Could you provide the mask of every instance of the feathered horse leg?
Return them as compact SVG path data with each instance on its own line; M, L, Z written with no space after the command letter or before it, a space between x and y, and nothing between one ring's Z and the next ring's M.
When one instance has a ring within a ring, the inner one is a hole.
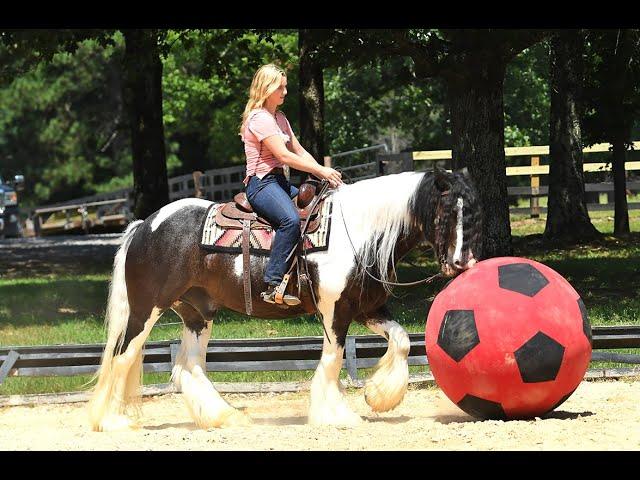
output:
M406 331L396 322L389 319L389 311L383 306L376 312L376 316L365 321L365 325L375 333L385 337L388 341L388 350L376 365L375 372L365 383L365 399L374 412L383 412L395 408L402 400L407 390L408 384L408 356L410 348L410 340Z

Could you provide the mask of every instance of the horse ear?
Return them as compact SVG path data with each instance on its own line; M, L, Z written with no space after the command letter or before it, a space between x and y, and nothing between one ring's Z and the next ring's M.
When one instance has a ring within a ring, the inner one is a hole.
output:
M444 192L451 188L451 182L447 171L439 167L434 165L434 182L439 191Z

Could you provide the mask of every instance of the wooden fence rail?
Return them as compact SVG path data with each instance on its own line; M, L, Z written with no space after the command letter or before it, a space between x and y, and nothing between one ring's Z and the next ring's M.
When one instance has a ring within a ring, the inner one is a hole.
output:
M530 157L530 166L516 166L506 167L506 173L507 177L522 176L530 176L530 187L508 187L508 196L524 196L529 198L531 205L527 208L510 208L511 213L530 213L531 217L538 217L540 213L546 213L546 208L539 207L539 197L548 195L548 187L540 185L540 176L549 174L550 165L542 165L539 158L543 155L549 155L549 146L533 146L529 147L505 147L505 156L507 160L516 157ZM452 159L452 150L440 150L438 151L418 151L412 152L413 161L444 161ZM613 183L601 182L603 183L588 183L584 186L587 193L606 193L613 192ZM584 162L583 171L587 173L607 172L611 170L610 164L603 162ZM606 143L600 143L584 149L585 161L587 154L602 153L609 152L610 144ZM608 202L604 204L586 202L589 211L606 210L613 210L615 204ZM627 161L624 168L628 171L640 171L640 161ZM631 182L626 185L629 190L638 190L640 182ZM640 201L627 204L629 209L640 209ZM633 142L632 151L640 149L640 142Z
M322 350L323 337L283 337L266 339L216 339L209 342L206 359L207 370L213 372L284 371L314 370L317 366ZM0 384L8 376L68 376L96 373L105 344L86 345L20 346L0 348ZM358 381L358 369L373 367L387 350L387 341L376 335L347 336L344 355L345 362L344 366L351 381ZM628 348L640 348L640 326L593 327L593 350ZM170 372L175 362L180 340L159 341L146 344L143 367L145 372ZM409 365L428 365L425 349L424 333L411 333L410 340ZM640 364L640 355L593 351L592 361L609 361L633 364Z

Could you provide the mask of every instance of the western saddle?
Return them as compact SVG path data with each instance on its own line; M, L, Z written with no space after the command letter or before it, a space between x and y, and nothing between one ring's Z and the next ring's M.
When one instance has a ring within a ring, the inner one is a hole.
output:
M251 315L252 309L250 270L250 231L256 229L273 229L269 221L259 216L253 209L247 199L245 192L239 192L234 197L233 201L228 202L218 209L215 218L216 223L220 228L242 230L243 279L246 314ZM297 246L290 252L289 257L299 248L305 234L315 232L320 224L320 212L325 198L324 194L328 186L327 182L309 178L301 185L297 196L292 200L301 220L301 233ZM294 261L280 284L276 289L275 302L283 308L288 307L282 303L284 294L292 270L297 261ZM300 281L300 271L298 277Z
M248 221L250 229L272 229L269 221L261 217L254 211L247 198L245 192L239 192L234 196L233 201L228 202L218 209L215 219L217 225L223 228L240 229L244 229L246 221ZM318 214L323 201L317 201L319 195L316 194L318 189L317 182L313 180L308 180L301 185L297 196L292 201L299 215L301 222L301 233L312 233L317 230L319 223L319 218Z

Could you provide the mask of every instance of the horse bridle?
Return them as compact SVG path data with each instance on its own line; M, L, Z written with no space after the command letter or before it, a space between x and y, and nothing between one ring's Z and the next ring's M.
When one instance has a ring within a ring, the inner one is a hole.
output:
M363 267L364 272L377 282L387 285L396 286L411 286L425 283L429 283L443 275L441 272L427 278L418 281L402 283L398 282L391 282L380 279L372 275L367 269L368 267L362 266L350 236L344 216L342 206L340 206L341 215L347 236L356 260L361 267ZM328 342L331 343L328 333L324 324L323 317L318 306L313 287L311 277L308 270L307 252L302 241L303 256L304 276L309 288L316 313L319 318ZM315 200L318 201L325 196L330 194L327 181L323 180L321 183L320 193ZM298 256L295 256L289 271L289 273L297 262ZM294 253L298 246L290 252L289 257ZM300 271L297 278L300 283ZM444 195L449 193L447 191L441 194Z

